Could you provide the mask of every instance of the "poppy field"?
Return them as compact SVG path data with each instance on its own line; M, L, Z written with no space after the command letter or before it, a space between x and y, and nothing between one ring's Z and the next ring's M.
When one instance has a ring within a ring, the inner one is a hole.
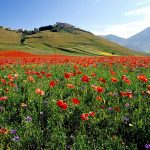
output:
M88 57L66 56L57 55L49 56L22 56L16 57L11 56L9 59L1 55L0 60L0 145L0 149L4 149L19 150L23 149L28 150L135 150L150 149L150 63L150 57L134 57L130 56L126 57L118 56L110 57L106 56Z

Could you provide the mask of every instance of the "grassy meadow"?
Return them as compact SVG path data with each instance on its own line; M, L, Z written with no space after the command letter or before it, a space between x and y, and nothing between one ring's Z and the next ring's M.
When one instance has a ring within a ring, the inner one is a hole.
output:
M30 62L26 57L20 62L9 59L9 62L6 58L1 59L0 64L0 140L0 149L9 149L14 150L21 149L32 150L30 149L43 150L137 150L148 149L150 138L150 131L149 127L150 123L150 70L150 57L52 57L43 62L38 58L34 58Z

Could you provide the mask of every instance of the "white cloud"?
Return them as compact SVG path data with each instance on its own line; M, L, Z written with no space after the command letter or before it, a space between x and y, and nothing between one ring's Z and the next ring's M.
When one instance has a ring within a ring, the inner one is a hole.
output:
M143 7L141 8L140 8L130 11L124 13L125 16L145 16L143 17L148 16L150 15L150 7Z
M94 34L99 35L103 35L112 34L122 37L127 38L139 32L140 31L144 30L147 27L149 27L149 23L150 17L148 20L144 20L142 23L142 21L132 22L124 24L120 24L114 25L104 28L104 30L100 32L96 31L93 31Z
M150 27L150 7L140 7L142 8L138 8L134 10L127 12L124 13L124 15L128 17L133 16L141 16L138 18L140 19L136 21L132 21L128 23L120 24L113 25L109 26L106 25L103 30L104 31L99 32L97 31L93 31L93 33L97 35L101 35L114 34L121 37L127 38L143 30L148 27Z

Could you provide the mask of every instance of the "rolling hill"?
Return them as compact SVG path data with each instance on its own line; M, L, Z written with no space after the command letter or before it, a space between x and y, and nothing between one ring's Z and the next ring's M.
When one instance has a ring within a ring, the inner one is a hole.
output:
M18 33L14 31L8 31L4 29L0 29L0 50L9 50L13 49L14 50L21 50L27 52L29 52L35 54L56 54L56 53L68 55L109 55L107 56L116 55L140 55L140 53L136 53L136 52L109 41L104 38L96 36L89 32L85 32L82 30L73 29L73 30L67 32L63 30L62 30L58 32L53 32L48 30L46 31L41 31L34 34L28 35L23 35L24 39L23 44L21 44L22 33Z

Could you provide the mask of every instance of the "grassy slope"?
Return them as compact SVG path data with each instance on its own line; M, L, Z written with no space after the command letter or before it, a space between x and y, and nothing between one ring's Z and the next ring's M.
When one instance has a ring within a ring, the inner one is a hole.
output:
M116 44L109 42L105 39L91 34L79 31L75 31L74 33L62 32L52 32L48 31L40 32L36 34L28 36L28 37L23 45L20 44L20 39L19 41L20 36L18 33L11 31L7 31L3 29L0 29L0 49L16 49L21 50L32 53L39 54L48 54L57 53L69 55L113 55L110 53L113 53L117 55L134 55L139 54Z

